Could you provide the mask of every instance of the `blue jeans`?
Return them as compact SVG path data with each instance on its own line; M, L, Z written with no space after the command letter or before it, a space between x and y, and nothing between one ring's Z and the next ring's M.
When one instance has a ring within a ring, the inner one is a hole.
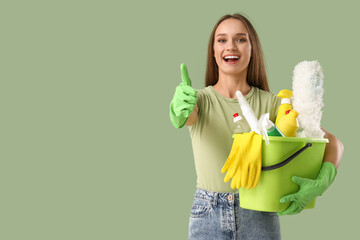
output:
M255 211L244 209L239 206L239 193L220 193L212 192L201 189L196 189L195 197L191 212L189 227L189 240L200 240L204 239L209 240L231 240L241 239L248 240L277 240L281 239L279 218L276 213Z

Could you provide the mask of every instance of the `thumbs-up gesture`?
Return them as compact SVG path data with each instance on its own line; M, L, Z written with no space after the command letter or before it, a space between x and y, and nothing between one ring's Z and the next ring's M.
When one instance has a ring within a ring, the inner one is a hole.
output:
M185 64L181 64L181 75L182 81L179 86L176 87L175 93L172 100L170 104L170 119L173 125L177 128L183 127L191 113L192 113L195 107L197 100L197 91L191 87L191 81L189 77L187 68Z

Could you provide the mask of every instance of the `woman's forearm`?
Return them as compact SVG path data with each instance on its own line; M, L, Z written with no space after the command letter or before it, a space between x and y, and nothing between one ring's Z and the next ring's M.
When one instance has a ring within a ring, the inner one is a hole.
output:
M325 133L324 139L325 138L327 138L329 141L330 142L326 144L324 156L323 161L325 162L329 162L335 165L336 169L339 166L344 149L342 142L333 135L325 130L326 129L322 129Z

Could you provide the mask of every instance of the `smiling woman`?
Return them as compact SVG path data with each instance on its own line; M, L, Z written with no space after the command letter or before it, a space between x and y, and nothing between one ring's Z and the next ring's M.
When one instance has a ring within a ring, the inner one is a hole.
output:
M244 50L244 46L249 47L250 52L243 52L249 55L249 61L247 67L247 72L246 81L248 85L257 87L262 90L269 91L269 89L261 45L255 29L248 19L242 15L238 14L234 14L232 15L226 15L219 19L219 20L215 25L210 37L208 49L207 67L205 81L205 86L213 86L218 82L220 74L218 64L220 59L216 59L215 50L219 47L229 43L229 41L233 42L236 41L233 46L239 46L240 50ZM241 57L240 52L235 56ZM244 55L243 58L247 56Z
M285 211L277 213L250 210L240 207L239 201L240 197L236 187L223 177L222 165L226 171L232 150L246 149L251 151L246 138L241 138L249 133L261 142L250 141L250 145L260 148L262 137L251 131L248 124L241 122L241 132L232 141L233 129L233 114L244 115L239 108L235 92L240 91L254 112L257 119L264 113L268 113L270 121L274 122L281 99L269 90L260 43L255 30L249 21L240 14L225 15L218 21L213 30L209 42L205 88L198 90L192 88L190 79L186 66L182 63L181 68L182 83L177 87L170 105L170 119L175 127L180 128L185 124L189 127L192 143L197 179L197 187L190 216L189 231L189 238L198 240L207 239L280 239L280 228L279 215L296 214L302 211L311 200L320 195L330 186L336 175L338 165L343 151L342 143L334 136L326 132L325 137L331 141L326 147L322 166L316 179L299 178L295 176L291 179L300 186L298 192L282 197L280 202L291 202L290 206ZM249 165L240 165L245 171L241 173L241 179L245 181L251 170ZM245 157L241 161L247 161L252 159ZM253 152L259 153L259 148Z
M192 143L197 179L197 187L190 216L189 231L189 238L198 240L205 239L280 239L280 232L279 215L294 214L301 212L308 203L317 196L321 195L330 185L336 176L336 168L339 163L343 150L342 143L338 141L336 137L327 132L326 137L331 141L326 147L322 167L316 180L294 177L293 181L300 186L300 190L296 193L282 197L280 202L292 202L289 208L279 213L256 211L240 207L239 202L240 197L237 189L247 184L248 176L254 175L252 168L262 159L256 157L261 150L262 137L253 131L245 121L241 122L241 132L233 139L233 115L247 115L239 107L236 93L239 91L244 97L258 120L262 114L267 113L271 122L275 122L281 99L269 90L260 43L255 30L249 21L240 14L225 15L218 21L213 30L209 42L205 88L197 90L193 89L187 69L185 65L181 66L182 83L177 87L172 101L170 105L170 118L175 127L181 128L185 124L189 127ZM229 169L227 163L231 161L233 149L238 153L242 154L241 164L233 167L239 166L243 170L229 177L222 175ZM241 177L241 186L232 184L227 180ZM246 151L255 155L256 163L251 160L255 157L248 155L244 156ZM251 161L251 164L243 164Z
M241 88L250 89L249 83L246 81L247 75L247 71L251 56L251 44L248 40L248 31L244 24L239 19L229 18L219 24L215 32L215 40L213 44L213 48L215 60L218 67L218 82L212 87L219 91L224 88L220 85L226 84L228 88L232 89ZM228 93L227 92L226 97L234 98L235 96Z
M240 58L240 54L246 60L245 65L247 67L250 58L251 52L251 45L248 40L248 36L247 31L244 25L241 21L234 19L227 19L222 22L218 27L215 34L216 36L214 43L214 52L218 67L221 62L219 57L223 57L223 59L230 57L237 60ZM237 33L237 31L242 31L247 33ZM217 32L221 32L218 35Z
M182 73L182 82L176 89L173 100L170 105L170 118L175 127L180 128L185 124L189 127L194 155L197 178L197 188L190 216L189 231L189 239L280 239L280 228L277 213L269 213L244 209L239 206L239 194L237 190L232 188L230 182L224 182L224 177L221 170L229 154L232 144L233 113L241 114L235 92L240 90L256 114L258 119L262 113L270 113L270 120L275 121L276 112L281 101L275 94L268 92L269 89L260 44L255 30L249 21L243 16L239 14L223 16L215 25L210 37L208 48L207 66L204 89L196 90L191 87L191 82L185 65L181 65ZM243 132L250 132L249 126L245 123L241 126Z

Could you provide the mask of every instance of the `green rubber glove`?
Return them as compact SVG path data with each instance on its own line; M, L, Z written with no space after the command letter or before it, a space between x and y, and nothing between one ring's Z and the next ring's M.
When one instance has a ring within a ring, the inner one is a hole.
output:
M181 73L182 83L176 87L175 93L172 100L170 104L170 119L173 125L177 128L182 128L186 122L188 118L193 111L195 107L197 100L197 91L191 87L191 81L189 77L187 68L185 64L181 64L180 69L181 67Z
M318 196L322 195L326 190L332 183L337 173L337 169L332 163L328 162L323 162L322 166L318 175L315 180L293 176L292 181L298 184L300 187L299 191L293 194L290 194L283 197L280 200L281 203L292 202L288 208L282 212L277 213L279 216L286 215L293 215L299 213L303 210L305 206Z

